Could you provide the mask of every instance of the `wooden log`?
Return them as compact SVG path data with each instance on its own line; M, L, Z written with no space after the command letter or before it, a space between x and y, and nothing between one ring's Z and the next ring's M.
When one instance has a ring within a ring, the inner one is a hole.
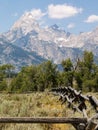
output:
M95 130L98 130L98 123L95 128Z
M86 129L87 130L95 130L96 124L92 121L90 121L87 126Z
M79 125L75 124L72 124L75 129L78 130L85 130L86 128L86 124L82 123L78 124Z
M85 123L83 124L87 123L87 119L85 118L68 118L62 117L64 118L60 117L62 118L57 117L59 118L53 117L0 117L0 123L62 123L60 124L65 123L76 124Z
M96 130L98 123L94 120L98 119L98 114L97 114L92 117L87 121L87 125L86 130Z

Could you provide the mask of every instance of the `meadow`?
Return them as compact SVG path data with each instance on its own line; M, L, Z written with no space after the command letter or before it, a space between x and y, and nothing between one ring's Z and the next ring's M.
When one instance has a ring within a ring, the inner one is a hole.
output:
M68 109L66 111L66 105L61 105L61 103L62 102L58 101L58 96L55 96L47 92L42 92L44 93L39 93L21 94L0 94L0 117L70 117L72 116L72 112ZM72 126L67 124L0 124L0 130L73 130Z
M78 113L73 113L73 111L67 108L67 104L65 104L61 105L61 102L57 99L60 97L56 96L55 96L48 92L39 93L37 92L38 93L20 94L2 94L1 92L0 97L0 117L81 117L83 116ZM74 130L74 128L69 124L0 124L0 130ZM97 93L96 96L98 97Z

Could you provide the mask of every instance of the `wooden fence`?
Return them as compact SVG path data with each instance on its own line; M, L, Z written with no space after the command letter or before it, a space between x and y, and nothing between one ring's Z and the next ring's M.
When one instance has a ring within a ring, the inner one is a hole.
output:
M0 123L69 123L73 124L74 122L74 124L85 123L87 122L87 119L85 118L62 118L48 117L0 117Z
M76 130L86 130L85 127L87 123L87 119L85 118L68 118L62 117L64 118L60 117L62 118L50 117L0 117L0 123L52 123L50 124L57 123L64 124L65 123L72 124ZM88 128L87 130L89 130Z
M58 117L0 117L0 123L52 123L50 124L57 123L63 124L65 123L73 125L76 130L98 130L98 129L95 129L96 125L96 124L91 121L93 120L88 121L87 118L72 118Z

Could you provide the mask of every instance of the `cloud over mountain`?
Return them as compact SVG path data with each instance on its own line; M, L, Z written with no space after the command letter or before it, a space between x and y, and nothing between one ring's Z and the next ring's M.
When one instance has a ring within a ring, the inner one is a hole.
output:
M77 14L82 12L84 10L81 8L74 7L66 4L58 5L60 4L56 5L51 4L51 5L48 6L48 14L50 18L59 19L61 19L71 17L76 15Z
M84 21L87 23L91 23L98 22L98 15L91 15L87 18L88 19Z
M27 15L31 13L32 14L28 17L33 17L31 18L38 20L42 18L44 16L45 16L46 13L44 13L40 10L42 9L34 9L29 12L24 12L28 14Z
M71 23L67 25L67 28L70 29L75 27L75 24L73 23Z

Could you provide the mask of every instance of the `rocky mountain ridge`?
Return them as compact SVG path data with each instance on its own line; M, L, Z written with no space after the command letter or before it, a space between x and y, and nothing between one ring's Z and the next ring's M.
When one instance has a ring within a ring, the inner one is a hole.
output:
M34 63L35 61L33 63L32 59L34 60L34 59L33 55L36 54L35 60L38 60L38 56L41 60L37 63L39 63L45 60L43 59L48 59L53 61L55 63L60 64L63 59L70 58L74 61L77 57L78 56L82 54L84 50L92 51L97 58L98 56L98 27L93 30L94 31L81 33L78 35L72 34L69 32L67 32L55 24L49 27L43 27L43 28L39 25L38 21L34 20L33 15L32 17L32 12L26 12L20 19L16 21L12 27L8 32L4 33L0 36L0 42L1 46L0 48L5 45L7 46L9 45L9 48L11 48L11 46L20 50L20 52L16 53L16 51L13 56L12 54L12 59L13 59L15 55L17 58L18 53L22 54L23 53L27 54L28 56L27 60L21 59L23 65L25 60L25 64L30 64ZM2 63L2 56L4 60L3 54L4 55L6 55L8 52L10 50L10 52L14 49L8 49L7 51L4 47L4 53L1 54L1 65ZM13 60L13 63L11 59L9 59L9 62L12 63L17 64L17 60ZM5 44L4 39L6 40L6 44ZM18 61L18 66L20 62ZM17 59L20 60L20 57Z

